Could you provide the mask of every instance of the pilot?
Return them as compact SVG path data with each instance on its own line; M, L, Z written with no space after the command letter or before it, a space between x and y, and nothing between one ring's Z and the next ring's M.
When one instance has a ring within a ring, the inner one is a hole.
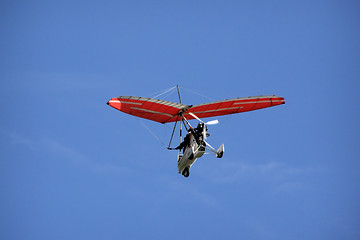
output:
M175 148L177 150L182 149L186 149L184 148L190 144L190 133L188 133L185 137L183 142L181 142L179 146Z
M194 129L197 134L202 134L204 126L202 123L198 123L198 126Z

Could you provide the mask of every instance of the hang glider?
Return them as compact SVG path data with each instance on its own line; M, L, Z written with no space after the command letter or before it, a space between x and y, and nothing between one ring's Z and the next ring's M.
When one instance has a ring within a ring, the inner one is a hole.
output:
M200 118L204 118L239 113L251 111L283 104L285 103L284 98L273 95L269 96L258 96L241 98L237 98L211 102L197 105L186 105L179 103L150 98L130 96L120 96L116 98L113 98L106 103L116 109L125 113L158 122L163 124L180 120L180 115L183 115L188 120L196 118L192 115L194 114Z
M260 96L241 98L237 98L211 102L197 105L188 105L182 104L179 89L176 85L180 103L178 103L151 98L128 96L122 96L109 100L107 104L116 109L125 113L135 116L165 124L166 123L175 122L167 150L179 150L177 160L178 172L188 178L191 166L195 163L196 159L200 158L205 154L214 154L218 158L222 158L225 150L223 143L217 150L207 142L207 137L209 137L208 128L209 125L217 124L220 121L216 120L205 122L200 118L205 118L251 111L283 104L285 103L284 98L273 95L269 96ZM171 147L172 140L179 121L180 145L176 147ZM195 119L199 121L196 129L187 121L191 119ZM186 136L182 141L182 127L186 128Z

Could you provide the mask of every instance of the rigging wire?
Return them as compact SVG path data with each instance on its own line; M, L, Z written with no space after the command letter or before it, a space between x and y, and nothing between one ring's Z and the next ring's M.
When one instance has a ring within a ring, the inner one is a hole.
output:
M175 86L169 89L164 90L166 91L160 93L160 94L157 95L152 97L153 98L159 97L160 96L170 91L175 89L177 87Z
M162 145L166 148L167 148L167 145L163 143L159 137L147 126L146 126L144 122L139 119L138 118L139 123L146 129L147 129L154 138Z
M201 94L197 92L190 89L184 88L186 87L181 86L181 90L182 89L186 90L192 93L200 96L210 100L212 101L216 101L216 100Z
M150 97L157 94L160 94L161 96L162 93L167 91L171 89L172 88L174 87L171 87L171 88L163 90L158 91L144 95L144 97L152 98Z
M161 97L162 100L168 100L166 99L175 93L175 89L172 89L172 90L165 94L164 92L164 96Z

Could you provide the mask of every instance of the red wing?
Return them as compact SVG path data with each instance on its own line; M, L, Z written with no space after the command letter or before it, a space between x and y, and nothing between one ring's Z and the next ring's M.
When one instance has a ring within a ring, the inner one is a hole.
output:
M128 114L162 123L172 122L179 118L177 115L181 109L188 108L188 106L182 104L166 101L149 98L129 96L121 96L116 98L112 98L107 104L116 109Z
M194 119L188 112L194 113L197 117L202 118L218 116L237 113L245 112L278 105L286 103L285 102L284 98L272 95L274 96L261 96L231 99L213 102L197 105L190 107L183 115L188 119Z
M194 113L197 117L202 118L218 116L237 113L245 112L278 105L285 103L284 98L276 96L263 96L229 99L197 105L190 107L190 106L172 102L148 98L129 96L119 96L121 97L111 99L108 103L110 106L125 113L162 123L174 122L179 119L178 113L182 110L184 111L184 116L188 119L194 119L194 117L189 114L189 112Z

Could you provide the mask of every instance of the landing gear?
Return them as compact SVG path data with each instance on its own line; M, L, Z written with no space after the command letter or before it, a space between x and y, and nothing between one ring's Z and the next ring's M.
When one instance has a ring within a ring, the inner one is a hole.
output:
M187 178L188 177L190 173L189 172L189 168L185 168L182 173L183 176Z

